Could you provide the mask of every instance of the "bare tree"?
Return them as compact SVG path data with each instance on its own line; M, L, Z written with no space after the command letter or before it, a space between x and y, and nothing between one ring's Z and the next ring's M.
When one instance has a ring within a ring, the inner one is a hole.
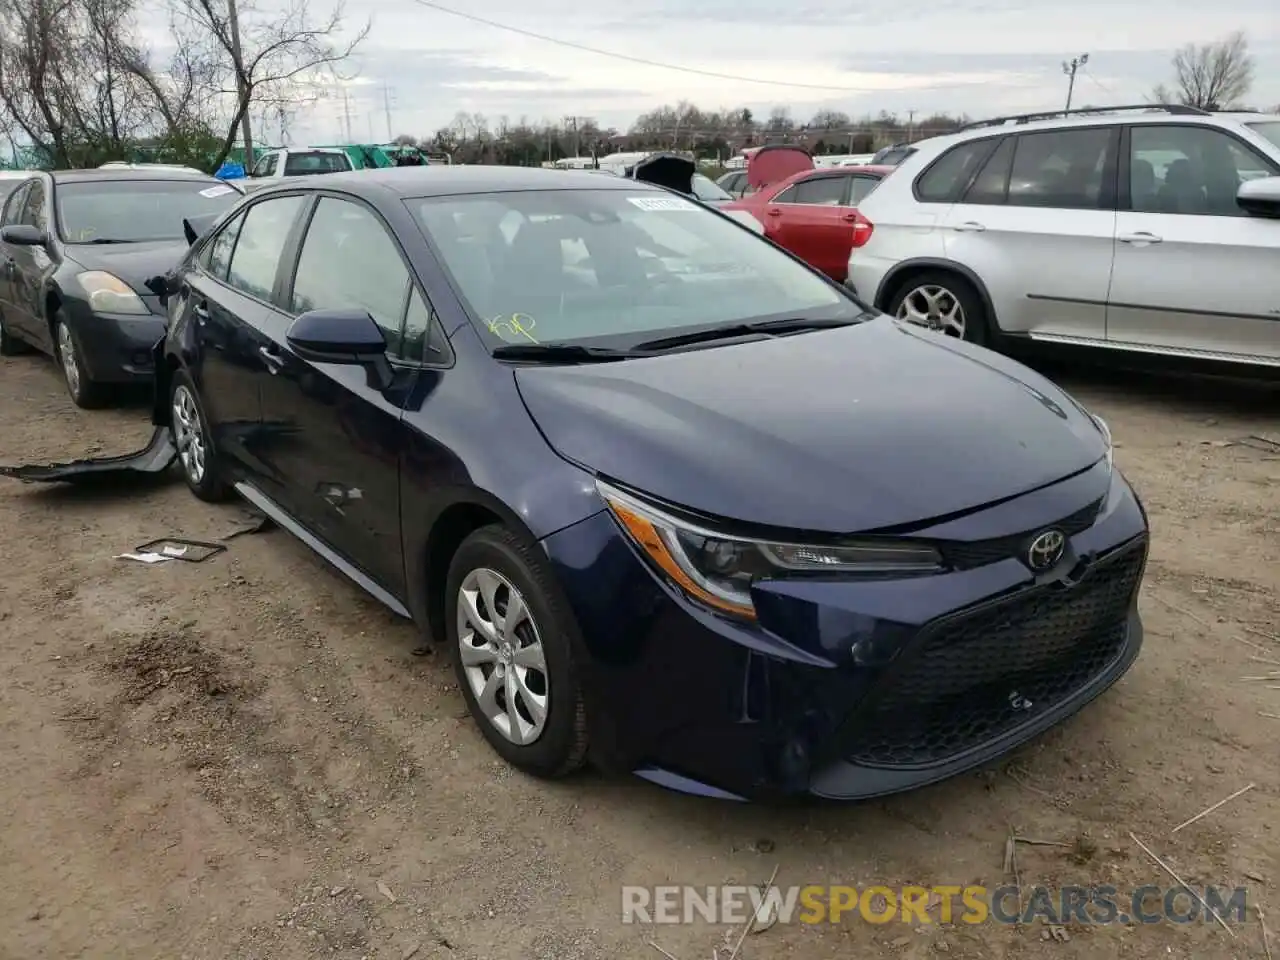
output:
M1176 52L1172 60L1174 75L1173 88L1162 84L1153 91L1152 99L1158 103L1187 105L1206 110L1222 110L1238 104L1250 91L1254 80L1255 62L1248 49L1248 42L1244 32L1236 31L1220 41L1204 44L1188 44Z
M368 22L346 40L341 38L344 16L341 0L324 17L314 17L309 0L288 0L283 10L259 11L247 0L172 0L175 31L180 41L202 51L214 74L209 93L230 106L221 118L224 137L212 167L220 166L230 152L246 116L253 110L273 113L282 120L300 104L320 99L326 86L351 77L342 73L352 54L369 33ZM251 161L252 141L246 136L246 163Z

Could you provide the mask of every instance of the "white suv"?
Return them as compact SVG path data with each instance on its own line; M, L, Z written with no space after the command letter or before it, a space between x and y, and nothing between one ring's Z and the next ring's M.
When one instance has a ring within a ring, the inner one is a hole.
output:
M887 313L993 348L1015 338L1280 368L1280 116L1251 113L1211 113L1187 107L1142 106L999 118L917 144L916 151L859 204L859 214L869 223L869 235L851 254L848 283L861 297Z

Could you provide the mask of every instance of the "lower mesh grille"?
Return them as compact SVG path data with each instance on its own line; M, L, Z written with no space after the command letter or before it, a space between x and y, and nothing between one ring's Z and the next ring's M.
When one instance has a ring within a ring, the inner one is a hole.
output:
M848 761L873 766L925 766L945 761L1002 734L1072 696L1118 659L1127 640L1127 617L1145 560L1145 541L1097 566L1072 588L1046 587L932 626L908 651L846 728L850 731L842 752Z

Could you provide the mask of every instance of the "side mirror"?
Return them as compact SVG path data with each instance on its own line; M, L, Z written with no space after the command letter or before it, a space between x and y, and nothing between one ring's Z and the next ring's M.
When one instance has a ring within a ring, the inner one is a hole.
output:
M1237 193L1237 205L1251 215L1264 218L1280 219L1280 177L1272 176L1245 181L1240 186Z
M288 330L286 339L289 347L298 357L314 362L363 366L367 371L369 384L373 389L386 390L392 383L392 372L386 355L387 345L384 334L368 312L354 309L311 310L298 316Z
M35 226L24 224L7 225L0 230L0 241L18 246L41 247L46 246L48 239L47 234Z

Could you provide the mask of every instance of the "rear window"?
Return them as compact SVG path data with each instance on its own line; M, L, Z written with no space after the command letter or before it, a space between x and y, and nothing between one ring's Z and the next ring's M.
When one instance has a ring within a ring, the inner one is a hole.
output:
M284 176L301 176L342 172L351 169L349 158L343 153L315 151L290 152L287 157L284 172Z
M1247 123L1246 126L1278 147L1280 147L1280 118L1271 120Z
M706 202L729 201L733 199L725 190L702 174L694 174L692 178L692 186L694 195L700 200Z
M184 239L183 219L220 214L239 200L241 193L217 180L135 180L63 181L56 185L58 223L62 237L69 243L138 242Z

